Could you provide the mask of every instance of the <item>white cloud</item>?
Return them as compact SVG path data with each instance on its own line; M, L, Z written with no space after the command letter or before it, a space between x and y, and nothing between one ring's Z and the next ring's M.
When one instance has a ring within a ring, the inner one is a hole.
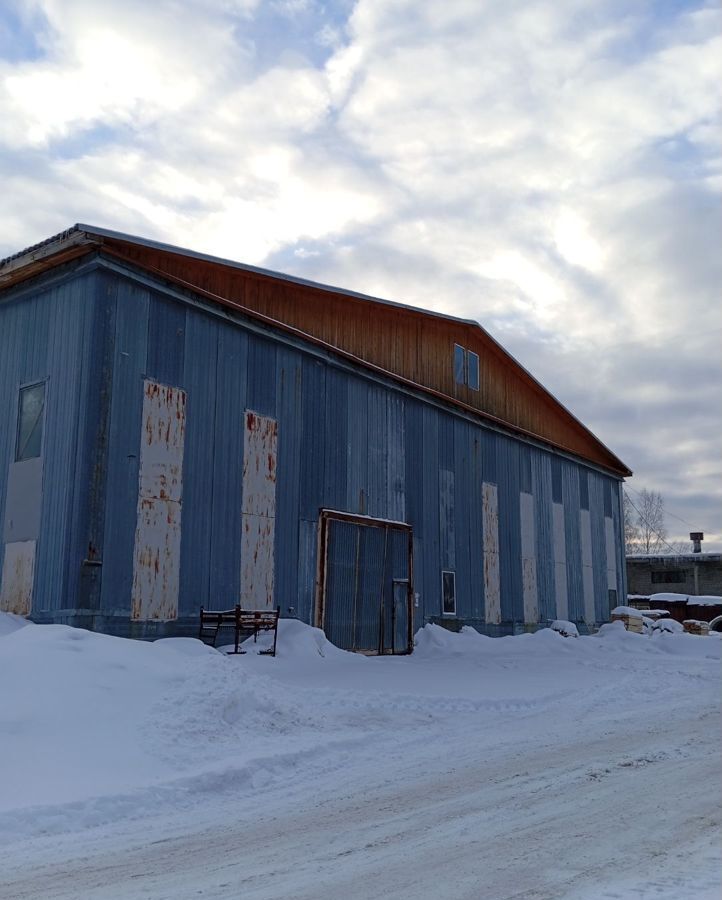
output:
M722 81L721 15L716 6L690 2L686 9L563 0L515 0L503 5L461 0L358 0L346 22L328 6L303 1L261 5L255 0L204 0L110 3L93 0L38 0L26 13L42 11L47 20L38 57L0 64L4 201L0 221L8 253L80 219L256 263L284 264L309 277L481 320L615 450L658 480L666 477L678 496L720 491L710 479L719 430L718 356L722 163L718 86ZM676 405L676 431L695 428L672 450L664 402ZM692 378L712 383L711 394L693 388ZM662 346L676 347L663 366L657 356Z

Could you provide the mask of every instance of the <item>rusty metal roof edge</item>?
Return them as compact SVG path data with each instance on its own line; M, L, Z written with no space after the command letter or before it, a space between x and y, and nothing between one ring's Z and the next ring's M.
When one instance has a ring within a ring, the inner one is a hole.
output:
M38 243L0 260L0 283L29 264L48 258L68 248L79 245L96 243L91 236L93 232L88 232L81 229L76 225Z

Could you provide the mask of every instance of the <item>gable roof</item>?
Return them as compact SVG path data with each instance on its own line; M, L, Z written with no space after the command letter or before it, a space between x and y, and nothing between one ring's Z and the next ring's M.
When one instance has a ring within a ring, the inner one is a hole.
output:
M78 223L72 228L0 261L0 290L85 254L95 251L143 270L161 280L189 289L209 299L321 344L359 363L441 398L513 432L520 433L577 456L624 478L632 472L492 337L478 322L413 307L134 236ZM480 356L480 390L457 384L453 372L453 355L455 343Z

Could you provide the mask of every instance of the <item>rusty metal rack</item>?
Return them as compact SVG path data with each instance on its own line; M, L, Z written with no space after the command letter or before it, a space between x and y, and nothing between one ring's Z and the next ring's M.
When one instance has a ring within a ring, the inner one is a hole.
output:
M253 636L255 643L260 631L273 631L273 643L271 648L259 651L260 655L276 655L278 623L280 616L280 606L273 610L247 610L236 604L234 608L227 610L208 610L201 607L200 612L199 639L206 643L210 643L215 647L220 629L234 628L234 650L227 652L235 654L243 654L247 652L240 649L241 635Z

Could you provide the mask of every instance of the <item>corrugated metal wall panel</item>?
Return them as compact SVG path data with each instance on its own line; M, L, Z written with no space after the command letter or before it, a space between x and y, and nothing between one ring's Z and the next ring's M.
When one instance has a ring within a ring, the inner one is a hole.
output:
M406 473L405 460L407 455L405 437L405 406L403 398L397 394L386 392L386 424L388 440L388 449L386 463L387 497L386 507L388 518L398 521L406 521ZM415 455L412 448L408 455Z
M46 399L46 435L43 470L43 500L41 512L41 531L36 562L34 612L62 609L68 596L68 559L71 543L71 517L74 485L78 478L78 436L76 430L81 408L81 376L90 348L82 339L87 336L88 320L92 317L95 294L94 276L81 277L75 284L67 283L55 291L49 310L37 310L36 328L42 316L48 328L47 369L49 377ZM80 565L78 560L72 560L74 566Z
M594 589L595 615L596 622L605 621L608 617L605 612L608 605L607 596L607 583L605 553L604 514L603 492L606 479L597 473L589 471L588 478L588 485L591 529L592 535L592 562Z
M325 378L325 392L322 396L324 418L321 422L319 432L315 435L317 463L321 469L323 477L321 493L317 495L313 514L317 519L320 505L328 508L357 510L358 499L348 498L347 472L354 463L349 453L351 438L353 411L356 407L348 377L343 377L336 371L327 371ZM358 460L355 471L359 470L362 463L359 448L355 446L353 460ZM362 474L359 478L359 484L363 483Z
M551 473L551 461L548 455L533 448L531 457L532 475L532 490L535 500L535 514L537 561L537 581L540 622L544 624L556 619L553 538L553 523Z
M368 390L368 445L366 467L366 482L368 486L368 501L367 514L377 518L388 518L388 498L387 485L388 449L387 392L379 388L373 387Z
M101 594L101 609L107 617L129 615L132 584L132 566L138 485L143 393L143 378L147 371L148 325L150 300L148 291L130 282L109 277L106 282L110 300L116 304L115 350L113 360L111 407L107 463L108 467Z
M470 423L457 420L454 424L454 469L455 551L456 591L457 607L468 611L473 608L472 589L470 536L471 526L470 497L469 485L471 481L470 442Z
M361 380L351 379L346 383L347 419L347 491L343 506L329 504L330 508L342 508L365 515L369 514L368 497L368 452L369 430L368 403L368 385ZM327 404L330 414L335 419L343 415L343 406L334 406L343 399L339 386L340 373L329 374L328 388L330 392Z
M278 419L282 426L278 434L276 538L276 601L285 607L297 607L299 560L299 533L301 436L303 432L302 409L302 366L300 354L285 348L279 348L277 356L277 369L276 382L278 389Z
M621 483L608 478L613 500L613 519L615 536L623 532L623 487ZM627 587L625 549L623 544L616 542L617 588L618 603L626 604Z
M308 522L317 522L323 493L326 443L326 374L327 370L319 360L306 357L302 363L302 424L300 470L300 518Z
M360 547L361 530L355 524L344 522L334 522L328 538L326 581L326 588L328 600L325 612L324 629L332 641L343 647L358 647L360 636L356 633L357 621L357 608L360 603L360 573L358 561L361 554Z
M181 304L154 295L149 311L149 328L147 374L159 383L181 387L183 383L186 339L186 310Z
M291 594L288 599L289 605L289 615L296 615L300 620L313 625L318 555L317 541L318 535L318 520L312 521L301 519L299 523L298 562L298 585L296 595Z
M259 414L276 418L276 360L277 344L273 341L264 339L256 336L249 344L248 362L247 399L247 406Z
M184 353L184 375L181 385L187 392L184 464L183 520L181 543L181 586L178 611L179 617L197 615L200 605L209 606L211 545L213 530L212 508L215 443L215 417L217 382L218 325L212 319L190 309L187 314Z
M584 613L581 540L580 529L580 497L578 467L564 459L561 471L562 481L563 502L565 513L565 536L567 571L568 615L571 621L584 621Z
M435 410L425 406L421 410L423 441L421 451L423 458L423 481L421 486L423 515L423 532L424 552L416 556L417 580L417 589L420 593L421 615L426 618L441 615L441 549L439 503L440 490L439 435L446 425L446 417L440 417Z
M414 536L419 539L423 539L424 526L425 520L423 510L423 484L424 472L423 461L425 441L423 426L423 406L409 398L404 401L404 497L406 520L415 523ZM421 559L416 553L415 558Z
M41 381L46 382L43 433L42 463L37 471L42 480L42 494L32 582L32 614L41 619L62 609L66 605L71 574L75 577L80 560L73 558L71 546L71 524L77 496L76 489L77 471L82 455L78 442L78 429L84 413L81 399L83 378L90 354L90 333L96 288L96 274L87 270L73 280L47 278L38 283L34 291L22 291L0 303L0 413L6 426L0 429L0 540L5 519L9 467L14 459L18 412L18 390L21 385ZM4 555L0 552L0 566Z
M232 607L240 595L240 571L243 429L246 404L248 361L248 335L239 329L224 324L219 326L216 377L215 413L213 427L213 460L212 513L210 551L210 585L207 605L223 609ZM202 598L196 598L199 606Z
M523 623L523 593L522 588L519 496L520 492L519 471L519 444L501 435L497 441L497 479L499 495L499 535L502 614L502 622Z

